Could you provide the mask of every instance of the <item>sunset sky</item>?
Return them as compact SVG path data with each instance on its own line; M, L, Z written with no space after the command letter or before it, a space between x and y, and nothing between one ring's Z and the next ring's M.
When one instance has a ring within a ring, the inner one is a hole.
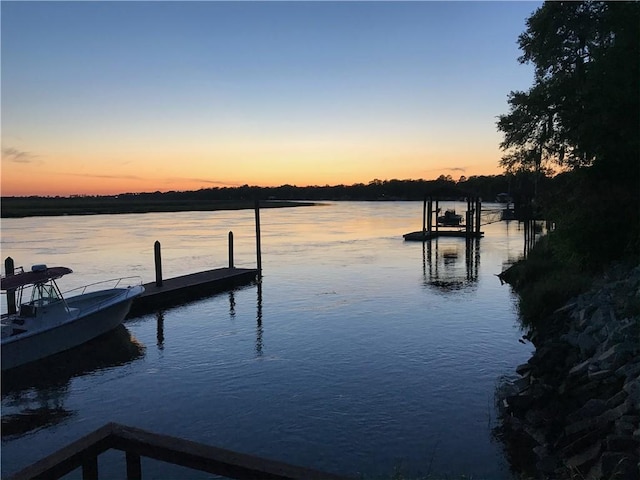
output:
M508 91L527 89L533 82L533 67L518 64L517 36L525 30L525 20L542 2L1 2L1 59L2 195L62 195L191 190L221 186L329 185L367 183L374 179L433 179L442 174L454 177L501 173L497 116L507 112Z

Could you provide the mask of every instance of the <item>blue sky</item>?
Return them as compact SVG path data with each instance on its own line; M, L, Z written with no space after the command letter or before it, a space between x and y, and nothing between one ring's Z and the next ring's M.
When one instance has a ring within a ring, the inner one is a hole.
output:
M507 111L507 94L512 90L527 89L533 81L532 67L518 64L517 36L525 29L525 20L541 3L523 2L1 2L2 19L2 194L121 193L125 191L186 190L218 185L345 184L395 178L434 178L441 174L464 175L498 173L500 136L495 127L496 116ZM34 178L33 192L20 192L16 183L26 175ZM65 186L64 190L34 180L43 172Z

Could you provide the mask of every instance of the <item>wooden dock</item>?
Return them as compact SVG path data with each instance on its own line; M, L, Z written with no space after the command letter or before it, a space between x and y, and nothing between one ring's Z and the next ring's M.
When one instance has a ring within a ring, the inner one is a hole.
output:
M403 235L404 241L419 241L424 242L440 237L453 237L471 239L478 239L484 236L484 232L480 231L481 223L480 217L481 213L481 201L479 197L473 197L469 196L467 199L467 209L464 223L458 220L455 224L447 224L445 219L442 222L438 216L441 210L439 207L439 200L431 197L425 197L423 204L422 230L408 233Z
M164 307L175 305L216 293L227 290L256 281L259 271L255 269L233 268L219 268L162 280L159 285L155 282L144 284L145 292L134 300L129 316L140 315Z
M255 201L257 269L235 268L234 263L234 249L233 232L228 233L228 267L207 270L163 280L161 246L159 240L154 243L155 282L144 284L145 292L134 300L128 316L131 317L155 311L160 308L165 308L183 303L223 291L228 290L260 280L262 270L261 261L259 202Z
M439 237L475 238L481 238L484 234L484 232L469 232L465 230L447 230L440 228L439 230L427 230L412 232L403 235L403 238L407 241L427 241Z

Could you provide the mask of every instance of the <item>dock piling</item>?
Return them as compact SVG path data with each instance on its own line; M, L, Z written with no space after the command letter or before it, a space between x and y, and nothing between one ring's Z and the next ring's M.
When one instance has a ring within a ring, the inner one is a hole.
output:
M161 250L161 246L159 241L155 241L154 246L155 273L156 279L156 287L162 287L162 273Z
M261 279L262 275L261 252L261 245L260 222L259 205L259 201L257 198L255 201L255 217L256 239L256 247L257 263L258 279Z
M228 237L228 248L229 252L228 255L229 265L228 265L230 269L234 268L234 251L233 236L233 232L229 230Z

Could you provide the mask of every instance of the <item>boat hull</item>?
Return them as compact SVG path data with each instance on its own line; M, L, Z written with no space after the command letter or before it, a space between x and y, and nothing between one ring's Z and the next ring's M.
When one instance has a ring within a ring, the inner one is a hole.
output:
M1 348L1 367L3 371L29 363L72 348L87 342L119 326L124 320L131 307L133 300L144 290L141 286L123 290L122 294L115 296L110 300L94 308L88 308L76 317L51 328L31 332L27 335L17 335L3 338ZM82 295L76 298L70 298L67 303L73 308L74 300L82 304Z

